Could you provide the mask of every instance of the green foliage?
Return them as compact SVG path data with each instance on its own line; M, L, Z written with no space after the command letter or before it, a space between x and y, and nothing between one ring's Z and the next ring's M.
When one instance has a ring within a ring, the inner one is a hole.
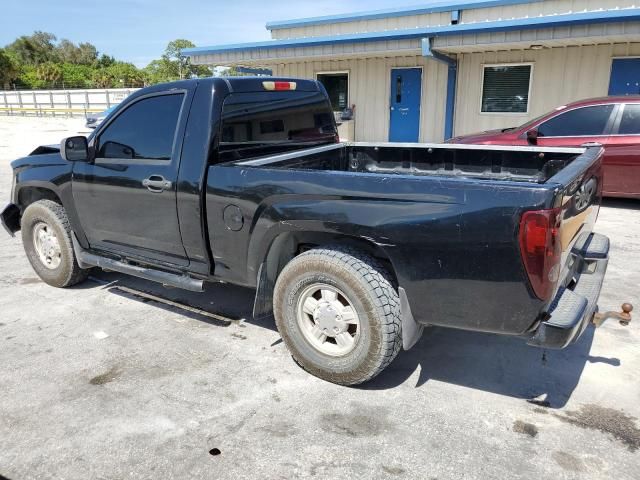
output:
M56 48L54 43L56 39L55 35L45 32L37 31L29 36L21 36L13 42L6 46L6 50L14 55L20 64L29 65L37 65L48 62L54 62L59 60L57 55Z
M221 76L229 77L238 76L247 76L248 74L238 71L236 67L234 66L235 67L230 67L221 71Z
M81 65L92 65L98 60L98 52L96 47L89 43L81 43L77 45L66 39L62 39L56 47L57 56L61 62L65 63Z
M169 42L160 60L151 63L160 62L152 67L163 81L169 81L187 78L212 76L211 68L204 66L191 64L190 58L182 55L182 50L186 48L192 48L196 46L191 41L184 39L179 39Z
M130 63L119 61L113 57L99 52L95 46L87 42L77 44L67 39L57 40L56 36L46 32L37 31L30 35L23 35L0 51L0 88L9 88L13 82L21 88L37 89L48 88L104 88L135 87L195 77L211 76L212 72L209 67L190 64L190 59L182 55L182 49L194 47L193 43L185 39L177 39L168 44L161 58L151 62L142 70Z
M6 88L19 76L20 72L19 64L14 58L13 56L8 53L3 49L0 49L0 87Z
M41 64L37 66L36 70L36 74L39 80L50 83L54 83L62 80L63 73L60 65L52 62L47 62Z
M62 80L65 86L76 88L91 88L94 86L93 79L93 75L94 69L91 65L67 63L63 63L62 66Z

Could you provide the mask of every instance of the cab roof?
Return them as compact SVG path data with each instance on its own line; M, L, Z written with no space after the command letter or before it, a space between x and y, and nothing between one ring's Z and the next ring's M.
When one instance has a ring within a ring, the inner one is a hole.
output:
M147 92L162 91L171 89L192 88L196 85L203 84L201 85L209 84L214 87L221 82L225 83L230 92L248 92L265 91L263 82L296 82L296 91L309 91L313 92L322 91L322 88L318 81L304 79L285 77L253 76L236 76L234 77L210 77L190 79L154 85L143 89Z

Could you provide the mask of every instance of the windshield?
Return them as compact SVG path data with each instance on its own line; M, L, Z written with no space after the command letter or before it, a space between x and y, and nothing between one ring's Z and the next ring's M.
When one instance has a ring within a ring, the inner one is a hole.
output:
M524 129L527 130L527 129L532 127L536 124L541 120L546 117L552 113L557 113L566 108L566 106L562 105L564 106L559 107L554 110L554 112L547 112L523 124L519 127L516 128L520 129Z

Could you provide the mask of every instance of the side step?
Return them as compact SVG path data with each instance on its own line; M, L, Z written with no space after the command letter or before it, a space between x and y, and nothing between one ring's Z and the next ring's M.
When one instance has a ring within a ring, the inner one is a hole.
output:
M195 279L187 275L181 275L150 268L133 265L124 262L93 254L83 249L79 244L74 233L72 236L73 246L79 267L84 269L95 267L99 267L107 270L114 271L156 282L169 286L197 292L204 292L204 281Z

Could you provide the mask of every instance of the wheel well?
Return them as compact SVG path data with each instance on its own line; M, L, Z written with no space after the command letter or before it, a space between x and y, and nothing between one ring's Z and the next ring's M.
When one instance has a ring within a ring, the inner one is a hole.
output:
M49 189L40 187L24 187L19 191L18 198L19 206L22 212L31 204L40 200L50 200L62 205L62 202L55 192Z
M286 264L297 255L315 247L326 245L347 245L358 249L374 257L386 268L396 289L398 288L398 281L395 270L390 259L384 250L372 241L364 238L323 232L287 232L280 235L272 242L260 268L254 308L254 317L258 318L272 315L272 296L276 281L280 273Z

